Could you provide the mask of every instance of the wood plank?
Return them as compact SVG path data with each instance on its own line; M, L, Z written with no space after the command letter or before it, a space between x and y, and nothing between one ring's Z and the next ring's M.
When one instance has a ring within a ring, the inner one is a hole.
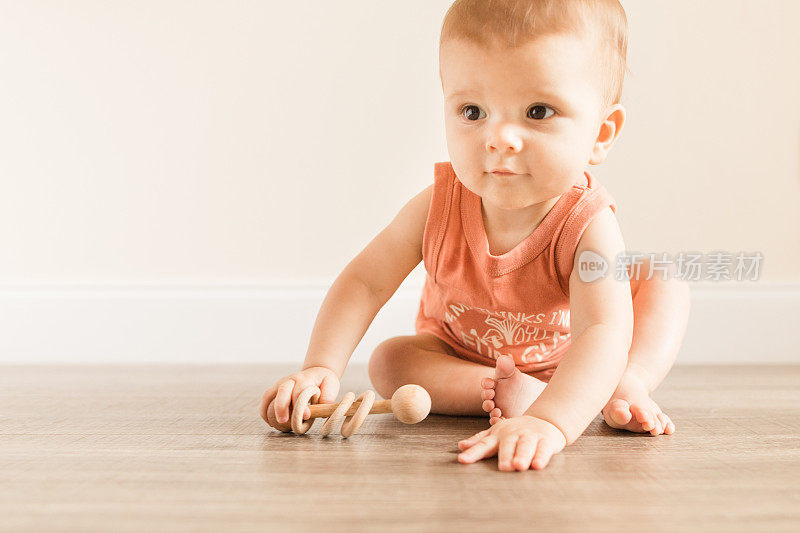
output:
M296 530L489 531L501 528L543 527L555 530L619 531L624 530L797 531L800 527L800 366L677 366L653 397L677 423L677 433L656 438L609 429L599 416L578 441L554 458L546 470L517 473L498 472L494 459L468 466L456 463L457 441L487 426L486 419L434 416L415 426L405 426L388 415L372 415L350 440L336 435L323 439L317 434L321 421L305 436L277 433L257 418L258 397L269 384L292 369L272 366L3 366L0 377L0 531L201 531ZM359 392L369 385L364 366L349 367L341 390Z

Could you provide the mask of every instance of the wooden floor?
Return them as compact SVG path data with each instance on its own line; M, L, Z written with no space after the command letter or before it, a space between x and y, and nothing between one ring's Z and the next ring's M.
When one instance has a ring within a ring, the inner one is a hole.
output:
M675 435L656 438L611 430L598 417L579 440L554 458L546 470L515 473L498 472L495 458L469 466L456 463L457 441L487 426L485 419L432 416L416 426L404 426L388 415L372 415L351 439L318 436L319 422L306 437L279 433L267 427L256 414L261 391L288 367L0 367L0 531L439 531L515 531L519 528L578 531L800 531L800 367L676 367L654 397L678 425ZM342 388L359 392L369 386L364 367L350 367Z

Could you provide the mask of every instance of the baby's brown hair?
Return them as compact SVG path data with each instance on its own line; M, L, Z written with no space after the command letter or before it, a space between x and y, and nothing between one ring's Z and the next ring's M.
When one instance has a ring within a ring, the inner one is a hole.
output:
M628 35L627 17L619 0L456 0L450 7L445 16L440 37L440 45L450 39L461 38L483 46L499 45L511 48L522 45L538 36L556 33L568 33L585 37L595 42L604 63L604 79L603 96L606 105L616 104L620 100L625 73Z

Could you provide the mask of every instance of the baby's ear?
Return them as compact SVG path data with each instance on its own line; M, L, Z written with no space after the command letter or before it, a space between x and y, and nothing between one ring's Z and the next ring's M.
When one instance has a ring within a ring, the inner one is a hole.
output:
M626 112L624 108L621 104L614 104L607 109L603 115L603 119L600 125L598 133L589 162L589 164L594 165L600 164L605 160L613 145L620 133L626 118Z

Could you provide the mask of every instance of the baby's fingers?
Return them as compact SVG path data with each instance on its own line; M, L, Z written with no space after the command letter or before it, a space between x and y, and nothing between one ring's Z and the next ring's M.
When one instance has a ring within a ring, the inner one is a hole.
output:
M326 375L323 379L319 386L321 392L319 400L319 403L334 403L340 387L339 381L335 376ZM310 411L308 411L309 415L310 417Z
M467 450L458 455L458 460L462 463L473 463L478 460L496 455L498 448L498 439L493 435L488 435Z
M288 432L292 430L290 423L282 423L278 422L275 413L275 406L274 402L269 404L267 409L266 422L272 427L280 431L284 432Z
M289 421L289 408L292 397L292 393L295 383L291 378L279 385L277 393L274 401L275 405L275 411L278 422L285 423Z
M276 387L272 385L263 395L260 404L259 411L261 418L267 421L267 412L269 404L274 400L276 393Z
M532 468L537 469L543 469L548 463L553 454L553 450L546 439L543 438L538 441L537 449L531 464Z
M499 442L498 461L498 468L503 471L513 471L512 461L514 454L517 442L520 438L516 435L510 435Z
M305 389L310 388L317 387L318 385L315 381L307 377L299 376L295 381L291 396L291 401L292 405L297 404L297 400L299 396ZM307 406L302 417L304 420L310 418L310 410ZM309 403L318 403L318 398L313 397L309 399Z
M486 429L473 435L473 436L458 442L459 449L464 450L469 448L472 446L482 438L489 433L490 429Z
M518 470L527 470L530 466L536 450L536 440L528 435L523 435L517 442L513 463L514 468Z

